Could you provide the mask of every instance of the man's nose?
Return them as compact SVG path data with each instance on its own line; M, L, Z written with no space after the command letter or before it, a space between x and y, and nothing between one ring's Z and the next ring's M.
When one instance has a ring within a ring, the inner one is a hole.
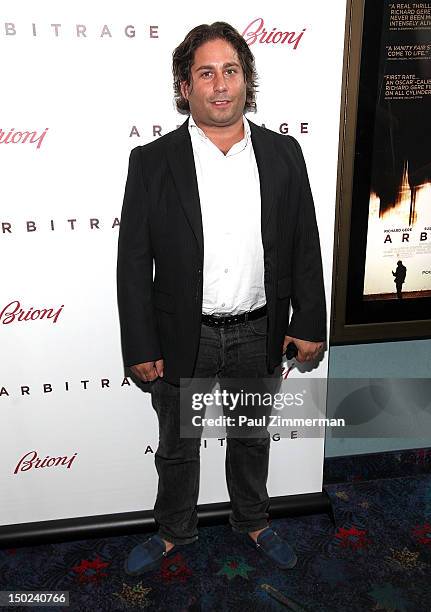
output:
M225 77L223 73L217 73L215 74L214 85L214 90L217 91L225 91L227 88Z

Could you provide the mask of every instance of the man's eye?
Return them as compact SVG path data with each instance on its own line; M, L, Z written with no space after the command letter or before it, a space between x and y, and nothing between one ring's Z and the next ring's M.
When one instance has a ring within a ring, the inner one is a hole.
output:
M235 74L236 72L236 70L232 68L230 68L226 70L226 73L231 74Z
M208 78L212 73L208 71L207 72L203 72L201 76L205 78Z

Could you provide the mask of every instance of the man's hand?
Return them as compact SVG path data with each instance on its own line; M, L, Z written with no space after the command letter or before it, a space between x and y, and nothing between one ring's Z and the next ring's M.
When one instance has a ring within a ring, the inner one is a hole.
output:
M322 351L324 343L322 342L312 342L287 336L285 336L283 346L283 354L285 353L287 345L292 342L297 346L298 350L298 354L296 360L299 362L311 361L315 359L319 354Z
M164 360L160 358L160 360L141 363L136 365L130 366L131 371L141 380L144 382L149 382L154 380L159 377L163 377L164 364Z

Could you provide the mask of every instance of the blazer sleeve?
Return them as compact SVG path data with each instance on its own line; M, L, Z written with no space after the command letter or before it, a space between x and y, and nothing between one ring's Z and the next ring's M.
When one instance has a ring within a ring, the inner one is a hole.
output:
M294 235L293 256L292 289L291 301L292 307L292 315L285 335L316 342L326 340L326 305L319 234L317 225L314 205L305 162L300 145L296 140L292 138L296 147L300 172L300 177L298 211L298 220Z
M117 294L124 364L128 366L160 359L161 353L153 300L153 254L151 245L149 224L150 204L148 192L144 182L140 147L136 147L130 152L128 171L120 223L117 265Z

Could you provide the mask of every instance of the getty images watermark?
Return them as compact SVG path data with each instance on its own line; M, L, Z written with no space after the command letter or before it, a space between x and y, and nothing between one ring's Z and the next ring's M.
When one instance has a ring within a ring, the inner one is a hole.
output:
M227 437L267 437L269 433L273 439L288 438L360 438L423 439L428 442L431 436L431 378L387 378L383 379L371 378L328 379L304 377L287 379L275 377L262 379L182 379L180 397L181 437L223 438Z
M264 437L277 433L281 437L306 437L311 438L324 437L326 427L345 427L345 420L325 417L326 407L326 379L286 380L276 377L262 379L223 379L216 382L206 379L188 379L185 385L182 381L180 406L181 416L181 437L187 438L204 437L208 438L233 437Z

